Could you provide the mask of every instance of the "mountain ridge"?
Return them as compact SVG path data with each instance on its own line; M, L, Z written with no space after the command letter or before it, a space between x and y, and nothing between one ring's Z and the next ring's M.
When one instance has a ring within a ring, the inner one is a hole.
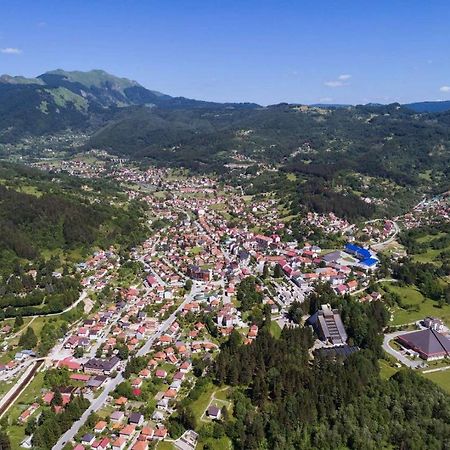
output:
M102 70L97 69L85 72L56 69L42 74L35 78L6 75L0 76L0 143L14 142L26 136L35 136L68 130L91 131L109 121L118 114L119 110L137 106L144 106L150 108L175 109L226 109L255 108L260 105L248 103L216 103L180 97L174 97L160 92L147 89L135 81L114 76Z
M119 107L143 104L160 107L213 107L217 108L224 107L260 107L260 105L249 102L240 102L236 103L207 101L192 99L180 96L172 96L159 91L146 88L137 81L124 77L115 76L102 69L93 69L86 71L69 71L60 68L47 71L33 78L16 75L4 74L0 76L0 86L7 84L20 86L27 85L54 87L65 87L77 94L79 94L83 87L88 90L93 90L97 95L103 88L116 94L104 97L100 103L107 103L107 106L119 106ZM400 105L416 112L442 112L450 110L450 99L440 101L420 101L401 104ZM354 104L324 103L313 103L306 106L328 109L354 107L359 105ZM374 103L369 103L364 106L386 106L386 104Z

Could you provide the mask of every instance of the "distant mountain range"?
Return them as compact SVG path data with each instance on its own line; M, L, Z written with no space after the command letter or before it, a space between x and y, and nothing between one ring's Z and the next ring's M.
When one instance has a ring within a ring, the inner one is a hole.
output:
M173 109L240 109L255 108L259 105L248 103L219 103L195 100L182 97L174 97L145 88L135 81L117 77L101 70L94 70L86 72L76 71L69 72L59 69L45 73L35 78L5 75L0 76L0 142L6 142L28 135L36 135L57 132L68 128L75 129L84 129L95 128L112 119L119 109L135 106L144 106L152 108Z
M88 135L88 140L80 150L104 149L113 153L163 164L188 167L198 170L220 170L244 156L248 161L280 164L293 170L316 171L318 176L326 178L331 171L340 171L342 167L363 171L370 175L381 174L401 184L410 184L413 171L415 180L427 170L445 171L434 182L447 180L450 134L450 102L426 102L403 105L396 103L388 105L373 104L361 105L298 105L283 103L266 107L251 103L217 103L172 96L145 88L135 81L117 77L100 70L67 72L60 69L42 74L36 78L14 77L7 75L0 76L0 144L16 143L24 138L69 131ZM30 150L29 143L19 149Z
M87 72L77 71L66 71L59 69L40 74L37 78L27 78L19 76L0 75L0 89L2 90L18 92L31 89L38 93L48 92L52 95L57 103L61 103L61 98L73 103L76 108L80 110L93 105L105 107L122 107L134 105L140 105L155 106L165 108L203 108L207 107L220 108L226 107L235 108L251 108L259 105L248 103L237 104L233 103L220 103L194 100L182 97L174 97L152 90L147 89L135 81L114 76L102 70L92 70Z
M410 110L420 113L436 113L450 111L450 101L425 101L423 102L418 102L403 104L401 106ZM341 108L348 108L354 106L350 104L313 104L309 106L324 108L332 109ZM372 107L381 107L386 105L375 103L370 103L363 106Z
M253 110L263 108L255 103L221 103L195 100L183 97L175 97L156 91L147 89L135 81L114 76L102 70L93 70L86 72L57 69L43 74L35 78L5 75L0 76L0 143L12 142L27 136L50 134L70 129L92 133L106 125L122 119L129 113L136 117L135 107L141 107L164 110L215 110L222 111ZM422 113L440 112L450 110L450 102L423 102L402 105L410 110ZM352 108L352 105L338 105L318 104L313 106L328 109ZM371 108L383 105L366 105Z
M49 148L78 152L99 149L148 163L173 167L186 167L202 173L218 172L230 177L230 181L248 180L255 193L269 189L287 193L289 189L296 202L300 199L309 209L321 212L333 211L344 217L368 217L374 212L374 205L361 200L353 191L366 195L368 184L380 199L395 194L395 200L388 205L391 213L400 213L400 204L409 204L407 197L422 192L442 192L450 189L450 102L427 102L402 105L395 103L388 105L301 105L282 103L265 107L251 103L217 103L172 96L145 88L136 82L97 70L87 72L55 70L33 78L0 76L0 144L18 144L11 146L0 145L0 156L41 156L40 151ZM251 177L267 167L279 169L255 179ZM296 181L289 184L285 173L294 174ZM43 136L47 139L23 139Z
M416 112L423 113L434 113L450 111L450 101L427 101L423 102L419 102L402 105Z

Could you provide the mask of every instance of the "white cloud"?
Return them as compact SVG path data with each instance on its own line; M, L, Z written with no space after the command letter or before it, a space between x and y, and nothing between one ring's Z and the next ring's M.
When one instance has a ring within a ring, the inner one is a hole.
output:
M342 74L337 77L337 79L328 81L327 81L323 84L328 87L332 87L332 88L345 86L349 84L348 82L351 77L351 75L347 74Z
M447 93L450 92L450 86L442 86L441 88L440 86L440 91L443 92Z
M333 101L333 98L329 97L324 97L319 99L319 103L329 103Z
M330 81L326 81L324 84L325 86L334 88L335 87L340 87L344 85L344 82L339 80L334 80Z
M4 54L6 54L17 55L22 53L22 50L18 48L14 48L8 47L6 48L4 48L0 49L0 52Z

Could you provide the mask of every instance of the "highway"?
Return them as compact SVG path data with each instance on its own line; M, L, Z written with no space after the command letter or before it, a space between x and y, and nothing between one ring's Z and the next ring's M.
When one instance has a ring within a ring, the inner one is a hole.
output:
M71 428L64 433L53 447L52 450L61 450L67 442L73 440L80 429L86 421L90 414L99 410L105 403L107 398L124 379L122 373L120 373L106 385L103 391L91 404L78 421L74 422ZM149 352L155 341L161 337L170 327L175 321L178 314L187 303L193 301L193 297L201 291L201 286L195 282L192 289L175 311L163 322L161 324L157 332L151 336L147 342L137 351L137 356L142 356Z

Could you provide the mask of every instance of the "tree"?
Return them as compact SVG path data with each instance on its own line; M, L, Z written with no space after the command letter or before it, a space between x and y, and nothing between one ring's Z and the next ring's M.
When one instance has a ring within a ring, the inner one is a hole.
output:
M54 389L59 386L67 386L70 381L70 377L69 372L67 368L63 367L63 368L50 369L45 372L44 379L45 385Z
M188 294L191 290L193 285L193 281L189 278L188 278L185 283L184 288Z
M263 296L258 287L255 276L250 276L243 279L239 284L237 288L237 299L240 303L240 309L243 311L247 311L253 308L253 306L260 304L262 301Z
M226 406L223 406L221 410L221 411L222 420L226 423L229 417L229 415L228 410Z
M303 310L302 305L299 301L294 301L289 307L287 315L290 320L297 324L300 324L303 314Z
M26 349L32 349L36 346L38 341L33 329L34 328L28 327L27 327L26 331L21 336L19 340L19 346L20 346Z
M129 351L128 347L124 344L120 344L116 346L117 351L117 355L121 360L125 360L127 359L129 355Z
M28 420L25 430L25 434L28 435L32 435L37 426L37 422L36 418L32 417Z
M173 417L169 419L168 424L168 430L171 438L174 439L178 439L185 431L185 429L183 425L178 418L173 418Z
M178 417L182 425L187 429L195 429L196 427L196 418L191 407L187 406L189 407L180 406L178 410Z
M284 274L281 266L279 265L281 264L276 264L274 271L274 278L282 278Z
M103 345L102 345L98 347L96 351L96 358L101 358L103 354Z
M0 429L0 450L11 450L11 444L8 436L4 430Z
M265 262L263 268L262 278L264 279L268 278L270 274L269 270L269 266L267 262Z
M74 352L74 356L75 358L79 358L83 357L84 353L84 350L82 346L77 346Z
M51 401L51 405L54 406L62 406L63 404L63 400L62 395L59 389L60 388L55 388L54 391L54 395Z
M21 315L17 315L14 322L14 329L19 329L24 323L23 319Z

